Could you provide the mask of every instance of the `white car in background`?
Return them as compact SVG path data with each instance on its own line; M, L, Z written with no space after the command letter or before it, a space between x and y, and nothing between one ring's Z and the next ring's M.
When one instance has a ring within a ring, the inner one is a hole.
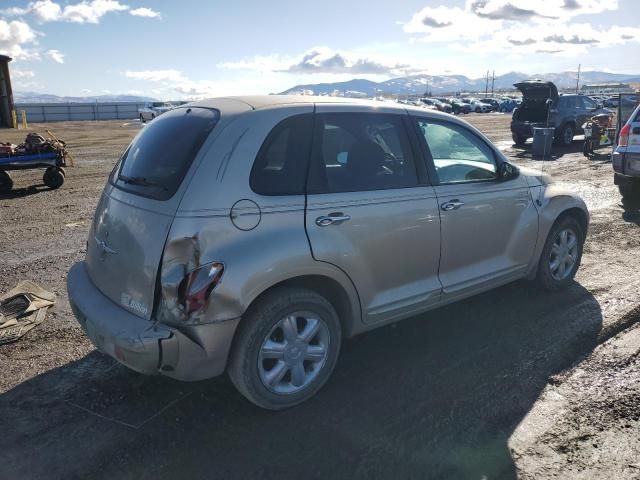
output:
M153 119L162 114L176 107L170 103L166 102L151 102L146 104L143 108L139 109L139 118L142 123L153 120Z

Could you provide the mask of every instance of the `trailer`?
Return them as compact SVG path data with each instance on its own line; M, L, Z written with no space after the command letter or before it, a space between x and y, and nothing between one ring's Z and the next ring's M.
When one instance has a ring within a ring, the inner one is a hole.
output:
M18 170L44 169L43 180L44 184L51 189L57 189L63 185L66 175L65 168L73 165L73 160L65 148L66 144L47 131L50 137L49 141L38 135L44 142L35 147L27 142L16 147L8 144L1 144L0 155L0 193L6 194L12 192L13 182L8 172Z

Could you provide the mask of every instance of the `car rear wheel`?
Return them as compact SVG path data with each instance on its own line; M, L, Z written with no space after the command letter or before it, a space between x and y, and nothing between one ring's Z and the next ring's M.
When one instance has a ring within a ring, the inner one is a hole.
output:
M640 182L637 181L635 182L626 181L626 182L619 184L618 187L621 196L626 200L635 200L640 198Z
M145 123L145 120L143 115L141 113L139 117L141 123Z
M291 407L305 401L317 393L327 381L336 364L341 344L341 326L335 310L325 298L310 290L302 288L283 287L273 290L249 309L237 332L229 362L228 373L233 383L242 395L257 406L271 410L279 410Z
M556 222L549 233L539 260L536 281L541 288L552 291L567 287L572 281L580 265L584 241L584 233L580 224L576 218L570 216L566 216Z
M515 134L514 132L512 135L512 137L514 144L519 145L524 145L527 139L527 137Z
M556 142L564 146L569 146L573 143L573 139L575 132L573 125L567 124L561 129L560 134Z

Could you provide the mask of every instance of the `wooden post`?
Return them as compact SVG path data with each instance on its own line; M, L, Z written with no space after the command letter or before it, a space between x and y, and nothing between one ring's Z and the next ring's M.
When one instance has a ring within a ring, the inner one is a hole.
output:
M26 110L22 110L21 113L22 121L22 125L23 129L28 129L27 117Z

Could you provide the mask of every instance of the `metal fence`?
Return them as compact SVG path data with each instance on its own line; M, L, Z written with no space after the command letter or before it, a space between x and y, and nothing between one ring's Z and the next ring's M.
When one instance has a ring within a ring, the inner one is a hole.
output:
M16 103L15 108L20 117L22 111L26 111L27 122L32 123L66 121L107 120L121 119L124 120L138 118L138 109L144 106L144 102L137 103L133 102L115 102L113 103L61 103L57 104L49 103Z

